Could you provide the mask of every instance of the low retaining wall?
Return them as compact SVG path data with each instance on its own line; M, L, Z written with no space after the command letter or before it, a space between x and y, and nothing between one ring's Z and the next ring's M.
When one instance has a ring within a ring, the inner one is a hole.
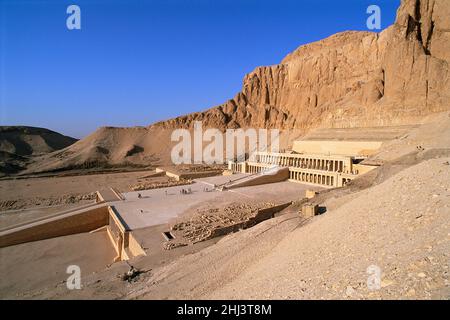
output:
M133 234L134 233L129 233L129 245L128 249L132 256L134 257L146 254L140 243L137 240Z
M216 170L200 171L196 172L194 171L180 172L174 167L166 167L168 168L162 167L164 168L156 168L156 173L166 174L165 175L178 181L183 180L189 180L214 176L221 175L223 172L223 170Z
M109 215L107 206L103 205L99 205L94 207L44 219L33 223L27 224L0 232L0 248L33 241L36 241L68 235L93 231L108 224Z
M113 188L110 188L106 189L100 190L96 192L96 203L104 203L108 202L124 200L124 199L121 193Z
M145 255L145 252L132 234L130 229L120 216L116 211L114 207L110 206L108 209L108 226L107 231L110 239L116 251L117 255L115 261L127 260L140 255Z
M172 172L166 171L166 175L175 179L179 181L180 180L189 180L214 176L220 175L224 172L221 170L218 170L214 171L194 172L184 173Z
M116 212L114 208L103 204L71 212L62 214L8 229L0 232L0 248L34 241L38 241L53 238L75 234L90 232L106 226L107 233L117 254L115 261L123 260L127 260L133 257L145 254L145 252L131 233L131 231L123 220Z
M273 218L275 214L283 210L292 204L292 202L287 203L268 208L258 210L256 214L252 217L247 220L234 225L227 226L218 228L211 230L211 233L207 240L217 237L226 235L230 233L236 232L242 229L246 229L254 226L266 220Z

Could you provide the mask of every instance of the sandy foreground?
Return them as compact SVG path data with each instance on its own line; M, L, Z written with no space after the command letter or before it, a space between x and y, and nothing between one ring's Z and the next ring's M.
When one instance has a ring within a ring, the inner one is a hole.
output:
M448 299L450 295L449 277L450 254L450 157L424 161L403 171L382 183L354 194L329 199L325 204L330 209L323 215L308 221L301 221L296 212L290 212L246 230L224 237L215 244L177 257L171 263L160 266L155 265L133 283L124 282L117 277L128 269L128 265L122 262L84 278L82 290L68 291L62 283L37 292L29 291L25 298L63 298L176 299L410 299ZM371 268L375 266L381 270L381 289L369 290L367 283ZM144 257L128 262L144 270L148 265Z

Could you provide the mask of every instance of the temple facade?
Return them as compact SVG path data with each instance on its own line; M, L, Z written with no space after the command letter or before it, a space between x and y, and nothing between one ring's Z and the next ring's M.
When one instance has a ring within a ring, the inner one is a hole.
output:
M328 155L314 154L281 153L257 152L252 155L248 161L243 162L229 161L228 165L228 169L235 173L246 173L255 174L260 173L274 166L289 167L289 180L294 182L318 185L326 187L340 187L344 186L350 181L354 179L360 174L365 173L376 167L358 164L366 157L360 156Z

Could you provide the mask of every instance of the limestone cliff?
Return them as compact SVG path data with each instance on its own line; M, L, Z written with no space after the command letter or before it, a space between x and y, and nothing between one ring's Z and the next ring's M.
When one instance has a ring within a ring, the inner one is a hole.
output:
M404 0L398 10L395 24L381 33L359 32L343 32L318 42L302 46L290 54L278 65L257 68L244 78L242 91L224 104L203 112L195 113L155 124L154 126L164 128L191 127L194 120L202 120L206 126L221 128L251 127L311 129L317 127L339 127L372 126L420 122L424 115L450 109L450 83L449 79L450 45L450 0Z

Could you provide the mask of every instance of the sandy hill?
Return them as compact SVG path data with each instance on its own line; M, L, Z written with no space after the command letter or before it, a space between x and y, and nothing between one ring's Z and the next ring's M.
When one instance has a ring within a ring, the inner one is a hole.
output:
M34 127L20 126L0 126L0 171L7 172L14 172L20 169L29 157L50 153L67 147L71 145L78 140L47 129Z
M0 151L22 156L27 156L51 152L68 147L78 140L47 129L34 127L18 126L0 126Z
M232 99L223 104L204 111L190 114L154 124L146 128L103 128L69 148L64 152L41 158L40 162L30 167L28 172L34 172L65 169L86 165L149 165L151 160L156 159L163 161L169 157L170 132L175 128L192 128L194 121L201 120L205 126L222 129L243 127L295 129L304 134L315 128L346 128L407 125L421 123L425 116L450 109L450 2L446 0L403 0L397 14L395 24L380 33L346 31L320 41L302 46L285 57L279 65L259 67L244 77L242 90ZM129 156L130 149L133 156Z
M35 160L23 173L47 172L61 170L98 168L123 167L141 167L163 163L167 163L170 156L170 145L165 141L170 141L170 134L169 130L158 130L150 128L139 127L127 128L102 127L87 137L75 143L69 147L52 153L35 158Z

